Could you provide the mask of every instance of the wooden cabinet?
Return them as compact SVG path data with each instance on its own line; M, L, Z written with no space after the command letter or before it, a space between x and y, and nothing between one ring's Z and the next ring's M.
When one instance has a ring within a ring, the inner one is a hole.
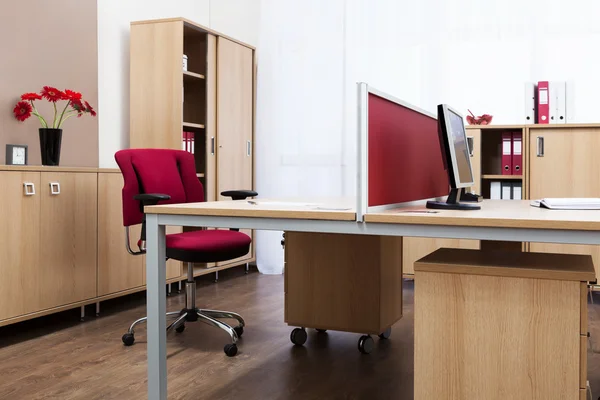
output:
M530 198L537 199L548 197L600 197L600 156L600 127L581 127L572 129L542 128L530 129L529 142L529 176ZM596 277L600 276L600 246L571 245L557 244L530 243L530 252L545 252L579 254L591 254L595 265Z
M193 134L194 140L194 153L197 175L204 187L206 201L231 200L220 195L225 190L254 188L254 164L253 151L254 125L255 51L253 47L185 19L174 18L164 20L138 21L131 24L130 55L131 97L130 147L135 148L149 147L181 149L183 135ZM208 264L196 265L197 276L204 267L220 267L240 265L252 260L253 253L252 249L247 256L225 262ZM187 70L182 69L182 58L187 55ZM169 267L167 273L175 271L176 267ZM243 230L247 234L252 236L252 230Z
M36 172L1 172L0 177L0 187L2 187L2 201L0 201L0 263L0 320L10 318L35 311L39 305L38 289L44 284L36 275L39 269L40 227L40 197L38 193L40 186L40 174ZM28 184L27 190L23 184Z
M37 276L43 283L40 293L40 307L44 309L92 298L96 296L97 223L97 173L41 172L40 195L41 199L40 228L40 264Z
M0 321L89 299L96 297L97 187L97 175L93 173L22 171L1 171L0 184L3 189L3 199L0 214L2 222L0 253L0 283Z
M581 390L586 388L587 363L585 327L587 315L586 284L580 281L594 275L590 257L554 254L550 255L523 253L515 254L496 252L477 254L481 251L463 253L450 250L431 254L416 263L415 314L415 399L577 399Z
M135 256L128 253L125 247L125 230L123 224L123 218L121 190L123 186L123 178L121 173L99 173L98 179L98 295L102 296L142 286L144 271L144 261L142 256ZM140 235L141 225L130 227L130 234L132 242L132 248L136 249L135 245Z
M380 334L399 320L402 316L402 280L401 276L402 238L368 235L286 232L285 237L285 322L294 326L373 334Z

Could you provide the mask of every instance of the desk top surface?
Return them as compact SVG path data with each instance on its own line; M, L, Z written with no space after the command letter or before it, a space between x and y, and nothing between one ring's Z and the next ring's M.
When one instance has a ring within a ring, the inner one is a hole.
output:
M410 205L379 212L372 212L365 215L365 223L413 224L456 226L491 227L545 229L584 230L600 231L600 210L550 210L530 206L530 200L517 201L485 200L481 204L481 210L471 211L445 210L427 210L424 205ZM246 200L234 201L222 201L151 206L144 209L150 214L238 217L277 218L352 221L356 220L354 198L336 198L332 199L255 199L253 204Z
M320 198L302 199L294 198L292 199L258 199L230 201L220 201L152 206L145 207L145 212L151 214L188 215L203 216L246 217L326 220L345 221L356 221L355 198Z
M600 231L600 210L552 210L530 206L530 200L484 200L481 204L481 210L470 211L450 210L429 210L422 206L413 206L399 207L381 212L365 214L365 222L383 223L441 225L484 227L526 228L535 229L594 230Z

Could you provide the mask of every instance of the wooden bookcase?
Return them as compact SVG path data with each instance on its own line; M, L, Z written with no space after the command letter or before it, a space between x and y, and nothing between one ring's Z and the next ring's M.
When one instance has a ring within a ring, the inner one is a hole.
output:
M198 178L203 183L206 201L227 201L231 199L219 195L222 191L232 189L254 189L254 160L253 156L255 95L255 48L183 18L131 22L130 67L130 148L164 148L185 149L183 142L184 132L194 132L194 153ZM218 270L254 261L253 246L249 255L223 263L195 265L195 275L203 275L208 267ZM187 55L187 70L183 68L183 55ZM253 236L253 231L245 230L247 234Z
M467 137L472 139L473 146L471 160L475 181L472 191L482 195L486 199L490 199L490 182L497 181L522 182L522 200L538 199L545 197L600 197L600 156L600 124L532 124L530 125L506 125L466 126ZM507 242L498 242L446 239L422 238L405 238L403 252L403 274L408 277L414 276L413 265L416 260L441 247L462 248L503 248L517 251L548 252L574 254L592 254L597 277L600 277L600 246ZM522 132L522 175L502 175L501 167L502 141L502 132Z

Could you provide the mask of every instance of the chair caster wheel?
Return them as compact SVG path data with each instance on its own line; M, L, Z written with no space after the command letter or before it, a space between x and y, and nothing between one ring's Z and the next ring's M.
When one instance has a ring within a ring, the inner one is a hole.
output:
M391 335L391 327L390 327L383 332L378 335L380 339L389 339L389 338Z
M133 333L127 333L122 336L122 340L125 346L129 346L133 345L135 340L134 335Z
M237 326L233 328L236 333L239 339L240 338L241 338L244 332L244 330L242 326Z
M304 345L307 339L307 333L305 329L303 328L297 328L293 329L290 335L290 339L293 344L296 345L300 346Z
M364 335L362 336L361 336L358 342L358 348L361 353L366 354L370 354L372 351L374 347L374 341L370 335Z
M178 333L182 333L185 329L185 323L184 323L180 325L174 330Z
M234 357L237 353L238 349L236 344L226 344L224 347L224 351L227 356L230 357Z
M327 329L316 329L317 332L322 333L326 333L327 331Z

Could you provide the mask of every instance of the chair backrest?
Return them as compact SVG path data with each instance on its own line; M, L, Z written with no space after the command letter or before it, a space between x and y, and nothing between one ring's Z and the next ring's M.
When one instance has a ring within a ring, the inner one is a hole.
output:
M167 149L128 149L119 151L115 155L115 159L122 173L124 180L124 185L122 190L123 220L124 227L143 223L143 213L141 202L134 199L135 195L143 193L155 193L166 194L170 196L170 200L164 201L158 204L200 202L204 202L204 194L203 187L196 174L194 155L186 151Z

